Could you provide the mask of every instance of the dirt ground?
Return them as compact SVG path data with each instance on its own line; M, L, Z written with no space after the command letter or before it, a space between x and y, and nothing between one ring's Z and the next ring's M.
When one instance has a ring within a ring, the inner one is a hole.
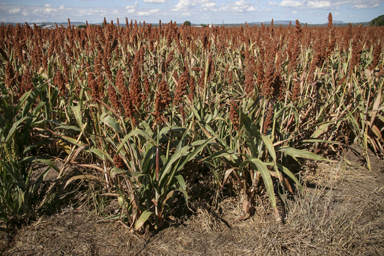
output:
M372 157L372 171L365 170L358 158L351 151L344 159L331 164L321 163L317 164L309 163L303 166L301 172L302 179L307 184L303 192L282 200L286 210L283 223L274 221L267 198L257 198L254 215L243 220L237 221L243 214L240 199L235 197L228 197L215 210L201 203L194 213L182 219L175 218L169 219L169 226L156 234L149 233L142 235L133 233L120 221L105 221L102 217L68 207L50 216L43 216L39 220L12 232L1 231L0 253L4 255L281 255L384 255L384 163Z

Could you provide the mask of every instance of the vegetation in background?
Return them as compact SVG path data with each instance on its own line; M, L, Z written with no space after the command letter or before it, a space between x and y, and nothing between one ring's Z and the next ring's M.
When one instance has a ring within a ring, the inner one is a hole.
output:
M381 15L375 18L370 22L370 26L383 26L384 24L384 15Z

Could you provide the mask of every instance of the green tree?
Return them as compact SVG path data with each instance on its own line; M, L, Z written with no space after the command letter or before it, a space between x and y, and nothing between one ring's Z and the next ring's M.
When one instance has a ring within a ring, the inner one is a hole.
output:
M374 19L370 22L370 26L383 26L384 24L384 15L380 15L382 16L379 16Z
M86 25L84 24L77 26L77 28L86 28Z
M189 21L185 21L184 24L184 26L191 26L191 22Z

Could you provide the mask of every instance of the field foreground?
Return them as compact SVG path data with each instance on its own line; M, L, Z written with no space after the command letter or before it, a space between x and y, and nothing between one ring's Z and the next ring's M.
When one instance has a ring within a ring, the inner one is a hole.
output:
M303 178L308 184L304 191L305 197L298 196L287 200L284 224L279 223L270 217L269 204L258 201L254 216L241 221L236 221L242 214L239 200L232 198L223 201L218 210L213 210L203 202L199 202L194 214L184 218L168 220L169 226L156 234L150 233L141 236L131 233L122 222L108 222L97 216L90 216L87 212L65 209L56 214L41 217L38 221L24 227L8 236L5 232L1 233L3 255L56 255L60 254L79 255L269 255L273 254L302 255L382 255L384 251L382 240L384 233L384 163L377 161L373 163L373 171L363 170L355 164L347 165L348 158L335 164L302 165Z

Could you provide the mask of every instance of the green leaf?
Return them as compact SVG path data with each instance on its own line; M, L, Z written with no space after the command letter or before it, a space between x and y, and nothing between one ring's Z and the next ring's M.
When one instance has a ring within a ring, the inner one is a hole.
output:
M334 122L328 122L330 123L325 123L319 126L319 128L312 134L311 138L317 138L326 130L328 126L332 124Z
M59 125L61 126L55 127L55 130L58 129L71 130L79 132L81 132L81 129L75 126Z
M208 144L215 138L211 138L211 139L205 141L201 140L196 142L203 142L203 143L187 156L183 163L179 166L178 165L177 171L178 171L185 166L184 165L190 161L194 158L195 158L197 154L201 152L201 150L203 150L207 144Z
M25 93L24 94L20 99L19 102L16 107L15 112L16 113L20 110L23 105L28 98L32 92L33 91L29 91Z
M261 136L266 146L266 147L272 158L274 163L276 164L276 154L273 144L271 140L268 136L263 136L263 135Z
M147 174L145 174L137 172L132 172L128 170L121 169L116 167L113 167L110 172L111 172L112 175L122 174L123 173L129 176L130 177L140 177L147 176Z
M77 140L70 137L59 134L54 133L56 134L56 135L60 137L60 138L65 140L71 143L80 147L82 144L80 141L78 144Z
M7 136L4 142L5 143L6 143L12 138L18 127L20 123L21 123L27 120L28 119L32 118L28 116L26 116L14 123L9 131ZM27 132L29 131L25 131L23 132Z
M109 116L110 115L104 116L102 114L101 119L104 123L110 127L115 131L121 133L121 130L120 125L113 117Z
M282 147L277 150L285 153L288 155L289 155L294 158L303 158L315 160L319 161L323 161L332 162L332 161L322 157L318 155L308 151L296 149L289 147Z
M219 157L224 157L228 160L233 161L231 160L236 160L238 159L237 155L239 154L234 151L235 150L229 149L224 149L226 150L219 151L215 153L210 155L202 160L205 161L203 162L210 161Z
M139 129L136 129L132 131L126 136L132 137L130 136L139 135L140 135L145 138L151 143L156 146L157 146L157 145L156 141L152 138L146 133L143 131Z
M271 204L273 208L273 209L277 209L276 202L276 200L274 190L272 179L270 175L269 171L266 166L262 161L258 159L252 158L253 159L248 159L243 162L240 166L241 169L249 163L256 167L262 176Z
M277 164L278 168L282 171L289 177L298 185L301 190L303 189L303 188L300 182L299 182L295 176L289 169L284 166L280 164Z
M325 140L317 139L305 139L307 140L302 140L298 142L298 143L302 144L315 143L319 142L318 143L338 144L340 144L340 142L334 141Z
M197 111L193 105L191 105L190 108L194 115L197 119L199 121L201 121L201 118Z
M185 181L182 175L176 175L175 177L178 181L179 184L182 189L186 191L186 186Z
M76 121L80 129L83 130L82 117L81 109L79 105L75 106L72 106L72 110L75 116Z
M244 113L243 112L241 116L245 129L245 137L247 141L253 157L257 157L258 155L258 151L257 146L260 146L260 142L262 141L261 135L259 131L256 126L249 117L249 116Z
M168 160L163 168L162 167L160 181L159 183L161 184L171 170L172 166L173 168L173 163L177 161L180 158L186 155L191 147L192 146L187 145L178 151Z
M134 227L135 232L136 231L141 228L148 219L153 213L153 212L146 210L143 212L142 213L140 217L137 221Z
M117 146L116 154L120 154L119 153L124 146L126 142L127 142L129 138L135 135L140 135L147 139L151 144L155 146L157 145L156 141L152 138L146 133L139 129L137 129L132 131L127 135L126 135L118 147Z

